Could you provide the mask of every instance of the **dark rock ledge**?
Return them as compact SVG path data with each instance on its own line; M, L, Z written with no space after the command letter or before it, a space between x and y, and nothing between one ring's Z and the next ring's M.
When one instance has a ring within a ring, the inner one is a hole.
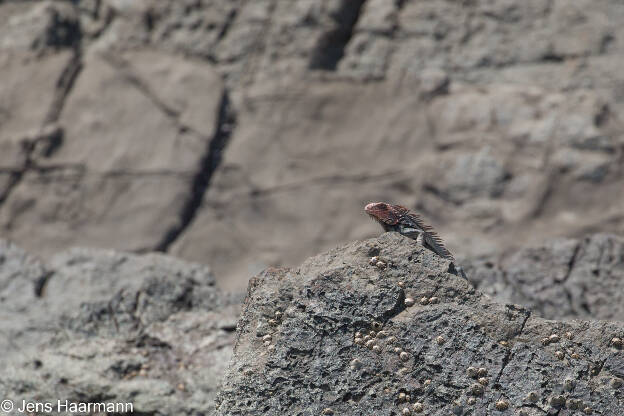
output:
M269 269L251 281L238 328L233 357L217 400L217 414L224 415L449 415L505 415L584 414L621 415L624 408L624 357L621 350L624 326L621 322L587 321L558 322L532 316L530 311L519 306L498 304L474 289L470 283L447 272L449 263L398 234L388 233L378 238L353 243L307 260L298 270Z

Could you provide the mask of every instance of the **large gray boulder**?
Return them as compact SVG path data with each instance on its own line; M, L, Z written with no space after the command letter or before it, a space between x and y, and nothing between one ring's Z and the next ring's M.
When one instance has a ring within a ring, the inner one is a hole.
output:
M387 233L378 238L350 244L309 259L297 269L269 269L251 280L239 324L233 358L216 405L220 415L405 415L421 413L431 415L463 415L508 414L512 415L583 414L619 415L624 404L623 388L624 362L621 351L624 324L598 321L557 322L535 317L524 307L496 303L474 289L468 281L448 272L450 263L397 233Z
M189 263L160 254L138 255L102 250L74 249L56 256L44 267L10 244L3 244L0 268L0 322L3 376L0 381L0 394L17 404L22 402L55 403L59 400L77 402L132 403L134 413L160 415L183 414L213 414L216 392L231 355L240 300L217 289L212 274L207 266Z

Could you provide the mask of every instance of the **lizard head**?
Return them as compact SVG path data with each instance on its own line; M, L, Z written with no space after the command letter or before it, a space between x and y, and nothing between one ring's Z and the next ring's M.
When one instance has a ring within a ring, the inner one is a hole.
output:
M382 225L386 231L394 230L392 229L398 225L402 218L408 211L408 209L399 205L394 205L382 202L376 202L374 203L370 203L365 206L365 212Z

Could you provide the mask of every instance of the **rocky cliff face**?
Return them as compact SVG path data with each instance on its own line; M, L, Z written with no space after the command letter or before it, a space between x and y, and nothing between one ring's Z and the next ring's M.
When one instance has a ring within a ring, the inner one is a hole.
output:
M308 260L298 269L271 269L252 279L239 324L233 359L217 402L217 414L276 415L412 415L468 415L619 414L624 406L622 344L623 324L597 321L556 322L533 316L531 311L520 306L495 303L474 289L466 280L448 273L449 264L410 240L395 233L388 233L376 239L353 243Z
M222 283L242 289L248 276L268 265L295 264L335 243L374 235L374 226L355 214L370 200L392 200L422 211L440 230L455 253L473 256L496 249L538 244L553 236L574 237L597 231L624 232L622 216L622 93L622 7L617 0L492 1L280 0L150 0L135 2L115 0L0 2L0 233L34 252L51 256L61 248L78 245L137 251L159 250L212 265Z

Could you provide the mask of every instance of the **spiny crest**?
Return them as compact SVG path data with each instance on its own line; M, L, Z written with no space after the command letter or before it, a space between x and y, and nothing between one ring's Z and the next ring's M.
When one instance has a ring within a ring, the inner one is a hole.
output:
M435 231L432 226L426 224L420 215L415 213L410 212L406 215L420 228L427 234L427 238L428 242L436 245L437 250L438 254L444 257L448 258L452 260L454 259L450 251L446 248L442 239Z
M407 217L411 220L420 228L424 231L431 234L436 234L435 231L432 226L429 225L425 223L422 217L418 214L412 212L408 212Z

